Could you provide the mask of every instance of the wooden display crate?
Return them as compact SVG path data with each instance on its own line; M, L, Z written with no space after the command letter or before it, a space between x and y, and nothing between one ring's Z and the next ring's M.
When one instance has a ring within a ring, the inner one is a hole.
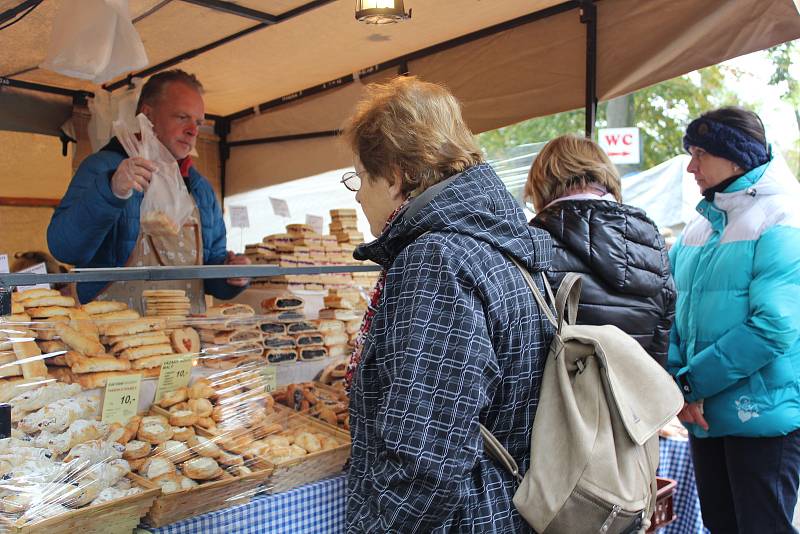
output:
M31 522L21 525L0 516L0 532L12 534L129 534L134 530L151 507L161 491L157 485L133 473L129 473L127 477L145 490L141 493L97 505L91 505L40 521Z
M305 427L310 431L330 436L344 443L340 447L321 451L273 465L273 471L266 489L268 493L279 493L341 473L350 455L350 437L349 433L308 416L299 413L282 405L275 404L277 421L282 423L286 429Z
M231 476L218 480L202 484L194 488L158 496L147 514L144 522L153 527L159 527L194 516L222 509L247 503L257 493L264 482L269 478L271 467L267 462L262 460L252 467L254 471L250 474L238 477Z

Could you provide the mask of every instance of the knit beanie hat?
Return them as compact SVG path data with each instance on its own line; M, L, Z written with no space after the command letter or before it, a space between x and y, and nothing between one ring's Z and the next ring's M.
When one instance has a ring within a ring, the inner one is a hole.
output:
M688 151L690 146L698 147L715 156L723 158L733 162L746 171L767 163L770 159L770 154L767 146L741 130L708 118L701 117L691 122L687 128L683 141L684 147Z

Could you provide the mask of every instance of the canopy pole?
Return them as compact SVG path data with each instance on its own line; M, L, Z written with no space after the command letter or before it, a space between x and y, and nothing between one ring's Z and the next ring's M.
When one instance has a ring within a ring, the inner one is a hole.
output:
M215 120L214 129L216 134L219 138L218 146L220 163L220 198L221 209L224 209L226 186L226 168L230 153L230 147L227 139L230 132L230 120L220 117Z
M582 0L580 10L580 22L586 25L586 62L585 87L586 91L585 96L585 137L592 138L594 131L596 119L597 103L597 9L593 0Z

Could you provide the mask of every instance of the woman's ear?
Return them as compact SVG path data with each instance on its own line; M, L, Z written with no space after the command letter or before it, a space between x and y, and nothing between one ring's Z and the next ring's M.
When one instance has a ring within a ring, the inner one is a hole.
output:
M399 169L392 173L393 181L389 188L389 192L394 200L404 200L404 196L402 193L402 182L403 174Z

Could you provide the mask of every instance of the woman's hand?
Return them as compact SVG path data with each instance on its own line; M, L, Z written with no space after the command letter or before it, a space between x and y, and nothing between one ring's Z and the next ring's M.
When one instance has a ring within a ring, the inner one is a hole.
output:
M683 408L678 415L678 419L682 422L696 424L708 432L709 426L703 415L702 401L697 402L689 403L685 403Z

